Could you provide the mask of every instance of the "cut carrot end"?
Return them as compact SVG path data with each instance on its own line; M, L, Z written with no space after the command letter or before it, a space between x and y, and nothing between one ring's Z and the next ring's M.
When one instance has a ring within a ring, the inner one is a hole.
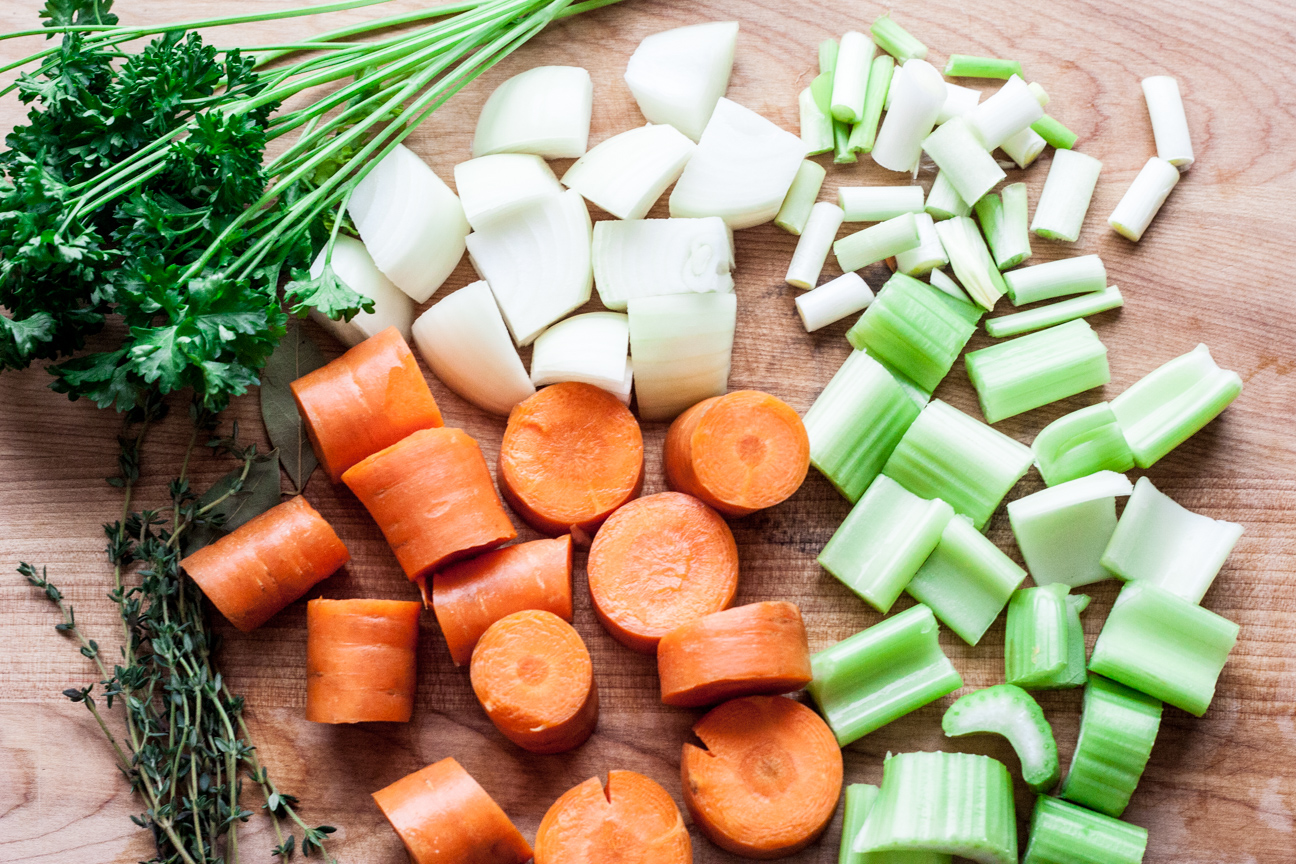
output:
M533 856L530 846L499 806L454 758L446 758L399 780L371 796L403 842L413 864L523 864Z
M217 609L238 629L246 632L258 627L349 561L349 552L332 528L304 497L297 496L272 508L248 521L230 533L184 558L181 565Z
M729 609L711 614L677 628L664 636L658 644L657 653L662 700L665 704L680 707L701 707L741 696L785 693L801 689L813 678L807 636L800 610L795 604L783 601L768 601Z
M598 697L590 655L581 637L571 625L553 613L541 610L526 610L507 615L488 627L472 653L470 676L474 692L492 722L500 732L523 749L544 754L563 753L583 744L593 732L598 720Z
M408 722L412 713L415 690L419 602L361 599L338 600L314 599L307 604L307 720L335 724L379 721Z
M545 534L556 535L580 530L592 534L613 511L638 495L643 484L643 441L638 423L628 408L609 392L585 383L563 382L548 386L515 406L510 413L499 455L499 482L506 501L528 524Z
M345 471L365 458L397 442L417 430L443 426L442 415L408 345L395 327L391 327L356 345L335 360L291 383L291 388L315 453L333 483L338 483Z
M611 635L629 648L646 653L656 652L659 639L675 628L730 606L736 591L738 576L738 552L732 533L718 513L695 498L680 493L668 492L639 498L618 509L600 528L591 546L587 566L589 588L596 615Z
M609 772L606 791L596 776L567 791L552 805L543 818L537 833L535 848L535 864L604 864L611 861L633 861L648 864L691 864L693 859L690 838L677 805L664 788L650 778L631 771L614 770Z
M528 609L546 610L568 621L572 619L571 573L572 565L572 538L566 537L534 541L497 549L448 567L432 576L432 606L455 665L468 665L477 642L490 626L507 615Z
M693 495L725 515L741 516L779 504L797 491L808 472L810 453L808 436L799 415L786 403L764 392L737 391L700 402L678 417L669 428L664 451L666 476L671 489Z
M843 765L841 752L830 729L816 713L798 702L779 696L753 696L727 702L705 715L693 728L707 750L685 743L681 767L684 800L694 821L706 836L723 849L746 857L768 859L792 855L817 839L832 819L842 787Z

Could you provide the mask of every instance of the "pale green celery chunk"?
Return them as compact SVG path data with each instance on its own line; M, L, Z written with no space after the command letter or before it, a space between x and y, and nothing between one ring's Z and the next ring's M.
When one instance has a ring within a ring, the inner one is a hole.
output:
M1143 859L1148 837L1146 829L1046 796L1040 795L1031 822L1029 839L1022 864L1139 864Z
M1069 586L1060 583L1046 586L1017 590L1009 600L1005 638L1005 677L1007 682L1029 690L1064 689L1082 686L1086 681L1084 633L1078 616L1088 604L1088 596L1069 594Z
M951 855L934 852L894 852L860 853L853 850L853 843L880 793L878 786L866 784L852 784L846 787L842 834L838 864L951 864Z
M971 207L957 194L948 176L942 172L938 172L927 198L925 209L935 220L942 220L960 216L968 216L971 212Z
M1073 320L1123 306L1123 298L1117 286L1111 285L1102 290L1077 296L1066 300L1029 310L989 319L985 323L986 332L992 337L1001 338L1054 326Z
M968 353L965 357L965 364L987 422L992 423L1109 383L1110 373L1106 348L1086 321L1079 319Z
M1101 559L1116 528L1115 498L1130 495L1134 487L1124 475L1109 471L1103 471L1051 487L1010 502L1007 511L1014 535L1030 573L1039 585L1061 583L1076 587L1111 578L1111 574L1101 565Z
M850 146L851 124L838 120L833 120L834 164L847 164L856 162L858 158L855 151Z
M1056 485L1103 470L1108 470L1122 473L1134 467L1134 455L1127 444L1109 404L1102 402L1067 414L1046 426L1039 434L1032 445L1036 464L1047 485Z
M971 299L956 282L940 268L932 270L929 277L931 285L951 297L971 305L975 305Z
M1031 257L1032 252L1029 241L1027 189L1025 183L1014 183L1004 187L1002 196L989 192L979 200L974 208L996 265L1001 271L1014 266Z
M1007 294L1013 304L1018 306L1067 295L1102 291L1107 285L1107 274L1101 258L1095 254L1061 259L1012 270L1003 274Z
M1051 728L1037 702L1022 688L1010 684L1001 684L966 694L953 703L943 716L942 729L947 736L956 737L980 733L999 734L1008 739L1020 760L1024 780L1037 792L1047 791L1057 783L1060 773L1057 748Z
M1085 687L1079 734L1070 766L1059 793L1061 797L1114 818L1120 817L1139 781L1149 759L1159 728L1163 704L1156 699L1095 674Z
M799 169L775 219L775 224L792 234L799 235L804 230L826 174L826 170L815 162L804 159Z
M954 216L937 224L936 229L948 257L951 266L965 290L983 308L989 311L1006 291L1006 284L974 220L965 216Z
M854 271L878 262L919 245L920 239L913 213L904 213L891 219L881 222L837 240L832 246L842 272Z

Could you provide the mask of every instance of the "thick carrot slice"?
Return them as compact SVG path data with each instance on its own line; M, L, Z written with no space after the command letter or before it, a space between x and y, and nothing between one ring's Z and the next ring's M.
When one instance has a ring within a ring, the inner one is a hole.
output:
M180 564L221 613L240 630L250 632L350 560L349 552L332 528L303 497L298 496L253 518L222 538L184 558Z
M665 446L665 469L669 488L692 495L728 516L740 516L781 503L797 491L809 471L809 439L801 419L792 408L772 395L749 389L707 399L686 410L670 425Z
M533 856L530 846L499 806L454 758L446 758L405 777L373 794L374 800L403 842L413 864L522 864Z
M375 721L408 722L412 712L416 681L416 654L420 606L419 602L363 599L334 600L313 599L307 605L307 720L324 723L351 723Z
M555 535L566 533L591 535L614 510L639 495L643 480L643 441L638 423L627 407L607 391L585 383L565 382L548 386L515 406L510 413L499 456L499 480L505 499L526 522L543 533Z
M613 770L608 773L606 792L596 776L565 792L548 810L537 830L534 864L692 864L691 840L677 806L666 790L650 778L631 771Z
M642 653L655 653L659 639L675 628L730 606L739 580L737 547L729 527L715 511L691 496L668 491L638 499L618 509L602 526L593 540L587 563L588 583L595 611L605 628L622 644Z
M468 665L474 647L486 629L504 616L527 609L546 610L568 621L572 619L571 573L572 561L572 543L570 535L561 538L531 541L488 552L435 573L432 578L432 603L437 620L456 665Z
M345 472L343 479L375 519L409 579L416 580L446 565L500 545L517 537L495 490L486 462L475 440L458 428L436 428L417 431L395 444L368 457Z
M708 749L684 743L681 770L684 799L695 823L709 839L727 851L752 858L767 859L789 856L813 843L832 819L842 786L843 759L832 731L816 713L798 702L779 696L753 696L726 702L705 715L692 729Z
M699 707L746 695L785 693L803 688L812 678L807 635L799 608L793 602L769 601L719 611L684 625L663 636L656 650L663 703L680 707Z
M337 483L348 468L418 430L443 426L441 413L408 345L395 327L390 327L355 346L335 360L291 383L291 388L314 450L332 482Z
M598 720L599 701L589 653L577 630L557 615L543 610L525 610L502 617L485 631L471 655L470 678L475 694L494 725L510 740L530 752L550 754L565 752L583 744L593 732Z

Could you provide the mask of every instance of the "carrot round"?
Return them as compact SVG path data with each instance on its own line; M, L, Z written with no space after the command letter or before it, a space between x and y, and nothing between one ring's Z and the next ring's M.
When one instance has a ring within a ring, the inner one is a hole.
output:
M798 490L808 472L810 452L808 437L800 417L784 402L764 392L745 390L703 400L679 416L669 427L665 447L665 469L669 488L695 496L725 515L741 516L781 503Z
M613 511L638 495L644 482L643 441L638 423L628 408L609 392L585 383L565 382L548 386L516 405L510 414L499 454L499 480L505 499L526 522L543 533L557 535L570 532L592 534Z
M738 550L729 527L715 511L691 496L667 491L635 500L618 509L602 526L592 542L587 564L589 589L597 617L614 638L631 649L645 653L655 652L660 638L677 627L725 608L733 601L738 579Z
M334 724L377 721L408 722L412 713L416 682L416 655L420 602L361 599L336 600L314 599L307 604L307 691L306 716L309 721Z
M523 864L533 856L530 846L499 806L454 758L446 758L409 775L374 793L372 797L402 841L413 864Z
M612 861L627 864L692 864L691 840L677 806L666 790L650 778L631 771L613 770L608 773L606 792L596 776L565 792L547 811L538 829L535 846L535 864L607 864Z
M699 707L746 695L785 693L801 689L812 677L807 635L799 608L793 602L767 601L720 611L681 626L662 637L657 649L657 654L662 700L665 704L680 707Z
M255 629L349 561L349 552L332 528L303 497L297 496L262 513L213 543L198 550L182 560L182 566L217 609L236 627L245 632Z
M368 457L346 471L342 478L375 519L409 579L416 580L448 564L515 539L516 535L492 483L488 467L475 440L456 428L434 428L417 431L395 444Z
M365 340L331 362L292 382L291 388L314 450L332 482L337 483L348 468L418 430L443 426L441 413L408 345L394 326Z
M495 726L515 744L532 752L548 754L565 752L583 744L593 732L598 720L599 701L589 653L577 630L557 615L543 610L525 610L505 616L490 626L478 641L471 658L470 679L477 698Z
M533 541L497 549L451 566L432 576L432 603L434 612L455 664L469 664L474 646L489 627L504 616L527 609L546 610L568 621L572 619L571 573L572 561L572 543L570 536Z
M753 696L726 702L705 715L692 729L707 749L684 743L681 769L684 800L695 823L706 836L723 849L749 858L768 859L791 855L813 842L831 822L841 790L843 771L842 754L831 730L819 716L802 704L781 696Z

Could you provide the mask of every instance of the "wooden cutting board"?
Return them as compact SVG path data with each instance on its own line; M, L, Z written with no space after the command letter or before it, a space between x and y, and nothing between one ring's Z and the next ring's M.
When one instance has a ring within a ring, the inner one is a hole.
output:
M1210 711L1201 720L1167 707L1155 752L1125 817L1151 831L1148 862L1293 862L1296 755L1296 337L1291 276L1296 219L1295 5L1151 1L1136 3L896 2L895 17L930 46L938 65L952 52L1013 57L1053 95L1050 111L1080 135L1079 148L1105 163L1081 241L1073 246L1036 240L1034 262L1077 253L1100 253L1129 306L1091 319L1111 353L1111 385L998 424L1007 433L1027 443L1044 424L1070 410L1113 396L1163 362L1206 341L1221 366L1239 371L1246 389L1227 413L1148 472L1159 487L1193 510L1242 523L1246 531L1204 603L1243 628ZM251 635L220 625L227 638L221 664L237 692L244 694L261 757L311 822L339 826L332 849L342 862L404 862L404 851L368 797L371 792L434 760L453 755L497 798L529 838L552 800L576 783L619 767L647 773L680 799L678 755L700 713L666 708L659 702L654 661L615 644L592 616L578 555L575 623L591 648L603 701L598 734L574 753L537 758L505 742L479 709L464 671L453 666L430 613L422 623L417 709L410 724L332 728L304 721L304 604L297 603ZM151 843L126 817L141 809L113 769L92 718L58 692L93 681L91 668L54 629L51 611L16 575L0 578L0 854L1 862L130 862L151 856ZM796 131L796 95L814 75L817 42L867 24L887 7L834 0L710 0L701 3L629 1L555 26L440 109L410 143L445 179L467 155L476 117L485 96L508 76L542 63L583 65L596 82L592 144L643 122L621 77L627 59L644 35L681 24L738 18L742 26L729 96ZM48 566L90 635L113 646L119 622L108 599L101 524L118 518L121 497L101 479L115 472L117 417L49 392L47 372L0 375L0 570L10 573L20 559ZM778 598L800 603L816 651L878 621L880 617L816 565L815 556L847 513L848 504L814 471L798 494L778 508L731 522L742 554L738 603ZM730 387L766 389L804 411L848 353L844 322L810 336L803 332L782 278L796 239L768 225L737 233L739 319ZM1109 233L1104 220L1154 147L1139 80L1157 72L1179 77L1198 158L1140 245ZM317 473L306 493L353 550L354 562L319 587L322 597L415 598L379 532L355 499ZM866 737L845 750L847 782L879 782L886 751L968 749L1018 764L1005 742L990 736L950 742L939 731L951 695ZM189 434L181 410L150 440L139 504L162 503ZM118 0L127 22L171 20L281 6L285 0ZM973 649L945 630L941 643L971 690L1002 681L1003 620ZM218 42L282 42L367 16L360 12L239 28ZM504 426L432 381L446 417L478 438L492 465ZM1075 743L1081 692L1039 694L1066 761ZM905 182L868 161L829 169L825 199L840 185ZM980 417L961 361L935 395ZM1084 617L1090 648L1119 586L1110 581L1088 589L1096 600ZM659 458L665 426L649 424L646 493L664 490ZM4 0L0 29L33 27L39 0ZM258 816L244 830L244 861L268 861L269 831ZM821 841L790 860L829 864L837 855L841 814ZM251 437L263 436L254 395L226 412ZM230 466L203 453L192 469L204 487ZM697 862L738 861L693 832ZM988 535L1019 559L1001 509ZM1050 161L1046 156L1023 176L1035 203ZM1017 780L1019 827L1023 840L1033 797ZM0 127L8 130L21 116L12 96L0 105ZM436 298L475 278L465 260ZM0 42L0 60L14 59L37 42ZM1042 488L1033 471L1011 497ZM885 275L874 267L863 274L876 289ZM332 357L340 348L313 329Z

